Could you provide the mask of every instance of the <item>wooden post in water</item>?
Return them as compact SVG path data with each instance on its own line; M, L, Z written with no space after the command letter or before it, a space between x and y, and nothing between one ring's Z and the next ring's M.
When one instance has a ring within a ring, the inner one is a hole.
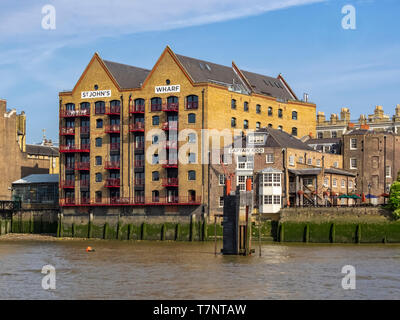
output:
M216 215L214 215L214 252L216 256L217 254L217 244L216 233L217 235L216 228Z

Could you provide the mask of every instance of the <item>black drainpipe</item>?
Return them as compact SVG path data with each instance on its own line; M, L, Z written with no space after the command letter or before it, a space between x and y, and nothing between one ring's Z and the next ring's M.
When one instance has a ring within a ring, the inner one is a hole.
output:
M123 113L124 115L123 108L123 95L120 96L121 100L121 104L120 119L120 127L121 125L120 135L120 174L121 188L120 197L122 196L123 197L124 186L123 173L123 154L124 156L123 147L123 142L124 132L123 127L124 129L123 122Z

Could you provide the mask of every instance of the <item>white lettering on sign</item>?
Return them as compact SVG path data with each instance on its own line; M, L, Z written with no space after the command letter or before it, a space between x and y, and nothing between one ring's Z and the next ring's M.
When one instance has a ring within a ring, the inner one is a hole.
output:
M159 93L160 94L165 93L180 92L180 85L168 85L166 86L156 86L155 89L155 93Z
M81 92L81 97L82 99L106 97L111 97L111 90L99 90L95 91L85 91Z
M237 153L264 153L264 148L230 148L228 149L230 154Z

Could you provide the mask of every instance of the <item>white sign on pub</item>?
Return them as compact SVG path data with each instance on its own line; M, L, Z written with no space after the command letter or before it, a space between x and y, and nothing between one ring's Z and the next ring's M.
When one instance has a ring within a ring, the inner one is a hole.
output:
M96 98L105 97L111 97L111 90L97 90L95 91L82 91L81 94L81 98L84 99Z
M180 85L168 85L164 86L155 86L155 93L161 94L164 93L176 93L180 92Z

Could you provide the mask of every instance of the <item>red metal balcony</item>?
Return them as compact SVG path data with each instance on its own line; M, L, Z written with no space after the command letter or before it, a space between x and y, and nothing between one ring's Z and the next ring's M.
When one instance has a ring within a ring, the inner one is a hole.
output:
M96 198L94 201L88 198L75 199L70 197L66 198L60 198L59 202L61 206L109 206L120 205L133 206L137 205L141 206L146 205L201 205L201 196L183 196L153 197L136 196L133 198L122 198L118 197L104 198Z
M110 143L110 149L111 151L115 151L120 150L120 143L118 142L113 142L115 143Z
M164 162L161 162L162 167L165 168L178 168L178 162L177 160L173 161L168 161L168 160Z
M129 197L125 198L117 197L112 197L108 199L105 200L111 204L120 205L126 204L130 204L131 202Z
M66 163L65 166L65 170L75 170L75 163Z
M75 164L75 170L82 170L86 171L90 170L90 162L78 162L76 163Z
M86 179L82 180L80 180L80 187L83 188L81 187L85 188L89 187L90 183L90 180Z
M168 122L164 122L162 126L162 130L166 131L171 130L177 130L178 128L178 122L176 121L172 121Z
M76 117L85 116L89 117L90 115L90 109L82 109L80 110L61 110L60 113L60 117L64 118L71 117Z
M106 179L105 187L111 188L116 187L120 187L120 179L118 178L110 178Z
M176 141L172 141L168 140L170 141L165 141L162 143L162 147L166 148L167 149L177 149L178 147L178 142Z
M189 101L191 102L187 102L186 105L186 109L190 110L193 109L198 109L198 101Z
M151 104L151 110L152 112L157 111L161 111L162 109L162 104Z
M137 122L135 123L131 123L129 126L129 131L132 132L144 132L144 122Z
M120 168L120 161L106 161L104 166L106 170L119 170Z
M105 113L105 114L110 115L120 115L120 113L121 107L119 106L107 106Z
M62 180L61 183L61 188L66 189L71 189L75 188L75 181L73 180Z
M129 114L130 113L134 114L136 113L143 114L145 111L145 105L134 105L130 106Z
M73 198L60 198L59 201L60 206L74 206L75 204L75 199Z
M60 135L75 135L75 128L73 127L64 127L60 128Z
M179 110L179 103L167 103L162 105L162 111L169 112L178 112Z
M120 133L120 124L113 124L111 125L109 124L105 126L105 133Z
M90 133L90 127L86 126L80 128L80 133L82 134L86 134Z
M90 152L90 144L83 144L79 147L74 145L60 145L59 148L59 152L64 153L84 152Z
M165 187L177 187L179 186L178 182L178 178L163 178L162 182L162 186Z
M145 163L145 160L135 160L134 162L134 166L138 168L140 168L144 167Z
M137 150L144 150L144 141L139 141L141 142L135 142L134 145L134 149Z
M85 205L90 205L91 201L90 202L90 198L84 197L80 199L80 204Z
M145 179L143 178L137 178L133 181L135 182L135 186L144 186L145 182Z

